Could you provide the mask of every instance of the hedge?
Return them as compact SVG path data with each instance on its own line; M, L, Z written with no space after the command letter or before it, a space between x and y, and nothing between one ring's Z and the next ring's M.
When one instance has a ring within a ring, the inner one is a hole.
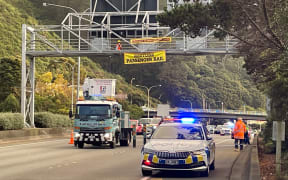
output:
M24 126L23 121L23 116L19 113L0 113L0 130L14 130L23 129Z
M35 123L35 126L38 128L53 128L66 127L70 127L72 126L72 122L71 119L69 119L68 115L52 114L54 113L46 112L37 112L39 113L35 113L34 119Z

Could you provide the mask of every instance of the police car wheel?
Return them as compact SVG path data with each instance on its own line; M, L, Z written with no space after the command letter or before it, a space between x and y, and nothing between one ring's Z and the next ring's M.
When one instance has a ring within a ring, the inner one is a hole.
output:
M210 166L210 170L215 170L215 158Z
M143 170L142 168L142 176L151 176L152 175L152 171L147 170Z
M202 172L201 171L201 176L204 177L208 177L209 175L209 165L206 170Z

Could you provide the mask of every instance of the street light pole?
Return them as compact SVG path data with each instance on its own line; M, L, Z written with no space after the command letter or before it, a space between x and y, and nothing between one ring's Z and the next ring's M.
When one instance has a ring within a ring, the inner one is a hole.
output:
M73 65L67 62L64 62L64 64L67 64L71 67L72 71L72 76L71 80L72 78L71 87L71 111L73 115L73 105L74 99L73 95L74 91L74 71L75 65ZM58 61L53 61L58 63L60 62Z
M191 112L193 108L192 105L193 105L191 101L189 100L183 100L181 101L185 101L190 103Z
M133 80L135 80L135 78L133 77L130 82L131 86L131 89L133 87L132 84L133 84ZM132 104L132 92L131 95L130 104Z
M222 101L216 101L216 103L219 102L221 102L221 109L223 113L224 111L224 102Z
M147 97L148 95L147 100L147 104L148 108L147 115L148 119L150 116L150 90L155 87L160 87L163 85L155 85L148 88L147 86L136 85L136 87L141 87L146 89L147 91Z
M79 18L79 30L78 34L79 36L78 47L78 51L82 50L81 49L80 44L81 44L80 39L81 34L80 32L81 22L82 16L80 16L78 12L74 9L72 7L61 5L49 3L44 2L43 5L43 6L47 7L45 6L53 6L63 8L69 9L73 11ZM77 78L77 99L79 99L79 95L80 81L80 66L81 58L82 57L78 56L78 69L77 73L78 71ZM90 8L89 8L85 10L84 9L83 13L87 12Z
M73 96L74 90L74 70L75 64L73 67L69 62L68 64L67 62L68 66L69 64L72 69L72 77L71 92L71 111L73 115L73 104L74 100Z

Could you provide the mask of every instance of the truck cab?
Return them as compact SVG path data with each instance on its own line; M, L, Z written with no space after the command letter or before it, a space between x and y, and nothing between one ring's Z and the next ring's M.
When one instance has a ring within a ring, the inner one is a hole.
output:
M123 125L127 119L129 124L129 117L125 117L125 113L122 110L122 106L117 102L113 100L108 100L105 98L96 98L90 97L89 99L81 100L77 102L76 107L76 112L74 120L74 144L79 148L83 148L85 144L91 144L96 146L100 146L105 144L110 145L111 148L115 148L116 144L120 143L120 145L129 145L131 138L131 128L125 128Z

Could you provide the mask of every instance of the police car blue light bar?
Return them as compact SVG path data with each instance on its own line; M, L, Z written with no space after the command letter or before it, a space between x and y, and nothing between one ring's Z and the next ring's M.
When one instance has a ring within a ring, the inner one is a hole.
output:
M195 119L193 118L181 118L181 122L184 123L194 123L195 121Z

